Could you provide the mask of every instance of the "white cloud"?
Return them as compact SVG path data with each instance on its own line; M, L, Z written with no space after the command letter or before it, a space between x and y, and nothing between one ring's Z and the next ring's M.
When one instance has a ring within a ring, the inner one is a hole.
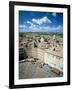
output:
M56 17L56 13L54 12L51 14L55 17Z
M37 19L32 19L32 23L33 22L37 24L40 25L44 23L52 23L50 19L48 19L45 15L43 18Z
M34 32L62 32L63 28L61 25L59 25L56 27L44 26L36 25L32 23L31 24L29 27L25 25L20 25L19 28L20 26L20 31L29 32L29 31Z
M52 27L47 25L45 26L41 24L46 23L53 23L46 17L44 17L40 19L33 19L30 21L28 21L24 24L19 26L19 29L22 31L27 32L31 31L32 32L38 32L36 31L41 32L51 32L49 31L54 32L59 32L63 30L63 27L61 25L55 26L57 27ZM29 25L28 26L28 24L29 24Z
M39 21L41 20L37 19L32 19L33 22L40 25L41 24L43 23Z
M19 30L20 32L24 32L28 30L28 27L24 24L20 25L19 26Z
M29 28L31 29L35 27L35 24L30 21L27 21L27 24L30 24Z
M56 27L45 26L41 26L33 24L32 24L28 27L24 25L20 25L20 31L25 32L62 32L63 28L61 25L59 25Z
M32 29L33 30L41 30L42 28L42 30L46 28L39 26L42 25L44 23L52 23L51 20L49 20L45 15L45 17L38 19L33 19L30 21L25 22L31 26L28 26L27 29L30 30Z
M32 25L33 23L29 21L27 21L27 25L28 24Z
M29 27L29 28L33 28L36 27L35 24L32 23Z
M27 26L25 25L19 25L19 28L25 28Z
M60 30L62 30L62 26L60 25L55 29Z

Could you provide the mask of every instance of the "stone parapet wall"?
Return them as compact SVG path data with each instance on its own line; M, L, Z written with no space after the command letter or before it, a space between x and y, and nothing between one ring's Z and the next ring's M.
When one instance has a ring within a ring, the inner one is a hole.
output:
M55 55L50 54L45 52L45 63L49 64L50 66L58 69L61 71L63 71L63 58L61 57L59 57Z
M52 67L59 69L61 71L63 71L63 57L60 57L50 53L46 52L46 50L41 48L24 48L25 52L25 53L28 57L37 58L38 59L40 63L45 63L51 66Z

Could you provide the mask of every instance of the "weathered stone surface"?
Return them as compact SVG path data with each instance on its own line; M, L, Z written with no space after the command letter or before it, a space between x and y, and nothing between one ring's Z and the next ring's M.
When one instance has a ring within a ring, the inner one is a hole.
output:
M23 79L36 78L41 78L54 77L60 77L64 75L62 74L60 75L53 72L52 71L52 70L49 66L45 64L43 65L38 62L39 61L33 62L26 62L22 61L24 62L19 62L19 79Z

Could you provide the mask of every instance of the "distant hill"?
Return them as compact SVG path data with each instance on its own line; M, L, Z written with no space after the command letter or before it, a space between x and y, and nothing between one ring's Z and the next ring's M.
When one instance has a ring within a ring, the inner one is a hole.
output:
M26 35L26 34L30 35L34 34L35 35L59 35L63 36L63 32L19 32L19 35L22 36Z

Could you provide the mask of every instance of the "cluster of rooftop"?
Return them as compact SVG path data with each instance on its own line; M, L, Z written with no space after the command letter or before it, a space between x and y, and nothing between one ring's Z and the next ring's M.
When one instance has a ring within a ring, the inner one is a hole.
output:
M53 34L53 35L50 34L46 35L48 34L44 35L46 34L31 33L25 33L21 36L20 34L19 41L19 60L30 60L30 61L34 59L38 59L38 61L42 64L47 64L51 67L52 67L54 72L59 73L59 72L63 72L63 37L61 35L57 35Z

